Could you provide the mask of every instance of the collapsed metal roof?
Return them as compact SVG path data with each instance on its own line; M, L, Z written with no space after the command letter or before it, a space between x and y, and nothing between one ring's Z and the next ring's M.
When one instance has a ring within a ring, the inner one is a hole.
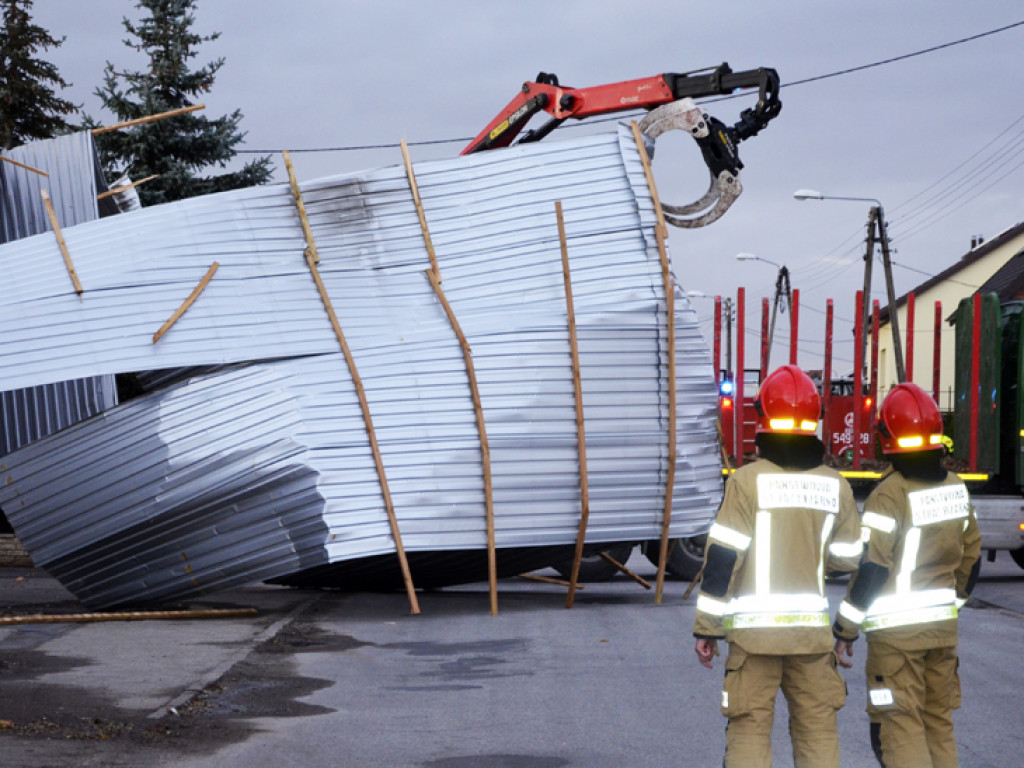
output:
M286 183L180 201L69 227L62 232L84 292L77 296L52 232L1 245L0 390L36 386L72 378L207 365L229 366L123 404L1 458L0 504L34 560L91 607L183 596L395 553L356 388L303 257L306 243L295 201ZM589 543L659 538L669 471L666 301L655 235L655 208L633 136L623 127L618 132L416 164L415 174L446 297L471 347L489 445L496 543L499 550L573 544L579 524L581 497L573 373L555 202L563 206L579 348L590 496ZM461 345L424 271L431 266L406 172L398 165L299 185L320 260L319 269L364 386L405 549L411 552L478 551L486 547L482 444ZM708 351L683 293L676 289L677 455L670 536L688 536L705 530L718 504L721 483L715 415L717 394ZM220 266L195 303L158 342L152 337L215 262Z
M6 156L20 165L0 161L0 244L51 230L41 195L44 190L50 196L55 213L61 225L66 227L99 218L101 214L115 213L117 209L110 199L99 200L96 194L104 189L91 134L85 131L46 140L33 142L7 151ZM56 381L42 385L9 391L5 385L0 392L0 456L117 404L116 384L112 374L68 381ZM46 168L45 176L32 170ZM0 293L6 287L0 284Z

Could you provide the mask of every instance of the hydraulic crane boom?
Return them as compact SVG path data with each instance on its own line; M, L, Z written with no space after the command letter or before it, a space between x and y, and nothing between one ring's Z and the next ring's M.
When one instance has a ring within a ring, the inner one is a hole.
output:
M531 118L542 111L553 117L538 129L525 133L518 143L539 141L568 119L579 119L640 108L650 110L639 127L652 139L669 129L685 129L697 140L711 175L711 187L702 199L688 206L664 206L667 221L681 227L702 227L720 217L742 191L737 175L743 166L736 149L737 143L755 135L780 113L781 103L778 97L779 79L774 69L765 68L734 72L725 63L712 69L681 74L667 73L652 77L580 89L561 86L556 75L541 72L535 81L524 83L521 90L460 154L466 154L509 146L523 130ZM758 101L755 107L743 111L738 122L730 127L703 112L692 100L701 97L730 94L737 90L757 87ZM697 213L697 217L681 218Z

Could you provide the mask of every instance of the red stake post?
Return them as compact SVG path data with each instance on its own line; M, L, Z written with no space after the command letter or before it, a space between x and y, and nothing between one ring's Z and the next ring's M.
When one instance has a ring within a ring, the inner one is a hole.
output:
M934 307L933 358L932 395L937 404L939 403L940 389L941 342L941 334L942 312L941 302L936 301Z
M798 329L799 307L799 289L792 290L791 322L790 345L790 354L789 363L793 365L797 365L797 351Z
M869 411L869 423L868 427L870 452L874 452L875 440L875 433L878 407L879 369L879 320L880 306L878 300L874 300L872 306L871 353L871 371L869 389L871 404Z
M858 311L855 316L854 362L853 423L852 447L853 451L853 469L858 470L861 464L861 417L863 406L863 394L862 390L863 378L863 347L862 342L864 330L863 325L863 313ZM863 291L856 291L856 307L861 307Z
M907 294L907 317L906 340L906 367L907 381L914 382L914 337L915 315L915 293L911 292Z
M736 402L734 414L735 440L734 444L735 464L737 468L743 466L743 449L745 405L744 394L745 313L745 288L739 287L737 294L737 329L736 333L737 359L735 382Z
M716 296L714 300L714 324L713 347L713 355L714 375L716 384L716 388L720 387L721 381L721 352L722 334L721 330L722 320L722 300L721 296Z
M822 435L826 456L831 455L831 389L832 367L833 321L833 300L828 298L826 306L825 345L823 367L822 390L823 415L822 424Z
M762 298L761 348L760 367L760 381L763 382L767 375L770 350L769 341L769 302L767 298Z
M979 402L980 394L980 353L981 331L981 295L977 292L973 296L972 309L972 337L973 343L971 356L970 395L969 399L970 417L969 472L977 472Z

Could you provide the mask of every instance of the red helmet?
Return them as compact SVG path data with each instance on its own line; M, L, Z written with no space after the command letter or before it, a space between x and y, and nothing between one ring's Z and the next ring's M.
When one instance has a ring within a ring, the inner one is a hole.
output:
M754 404L758 415L757 434L768 433L812 435L816 433L821 413L821 399L814 382L796 365L784 365L772 372L763 382Z
M939 449L943 448L943 424L940 412L932 397L916 384L908 382L896 385L887 395L881 407L878 424L883 453L890 454Z

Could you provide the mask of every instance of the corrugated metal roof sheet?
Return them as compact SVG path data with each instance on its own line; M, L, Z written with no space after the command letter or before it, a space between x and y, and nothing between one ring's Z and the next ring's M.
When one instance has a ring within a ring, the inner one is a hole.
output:
M48 140L33 142L6 152L6 156L19 163L45 172L48 176L5 162L0 162L0 242L6 242L49 231L51 227L41 194L44 189L50 195L58 221L62 227L96 219L100 214L97 190L95 151L90 132L80 132ZM0 392L0 456L117 404L117 392L113 375L106 375L69 381L56 381L24 389Z
M158 206L64 232L86 293L78 299L50 242L38 237L0 248L0 267L16 273L12 294L0 300L0 380L35 384L73 369L79 375L184 366L263 362L216 372L133 401L6 458L0 501L31 555L91 606L169 597L395 552L355 388L302 257L305 245L294 201L284 184ZM567 142L553 142L416 165L416 175L447 297L471 346L489 440L498 548L573 543L581 511L571 361L555 202L564 205L579 340L590 488L589 541L643 540L660 536L668 458L667 328L653 207L633 138L626 130ZM364 384L406 551L483 549L486 541L480 441L461 347L424 273L429 263L405 171L399 166L301 184L321 261L320 269ZM676 292L678 457L671 534L678 537L705 530L717 506L721 483L715 422L716 394L709 355L686 299ZM214 259L222 265L197 302L157 345L150 336L185 298ZM21 268L27 262L56 262L35 270Z

